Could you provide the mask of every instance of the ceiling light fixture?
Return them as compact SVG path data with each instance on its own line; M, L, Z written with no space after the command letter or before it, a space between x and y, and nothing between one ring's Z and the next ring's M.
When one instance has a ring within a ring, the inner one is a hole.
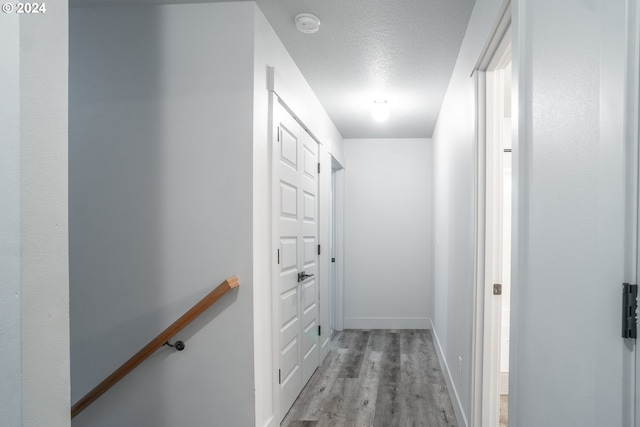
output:
M389 117L390 113L389 106L385 99L376 99L373 104L372 114L374 119L378 122L382 122L386 121Z
M315 33L319 30L320 22L319 18L313 14L307 13L301 13L296 16L295 19L296 28L301 32L305 34L311 34Z

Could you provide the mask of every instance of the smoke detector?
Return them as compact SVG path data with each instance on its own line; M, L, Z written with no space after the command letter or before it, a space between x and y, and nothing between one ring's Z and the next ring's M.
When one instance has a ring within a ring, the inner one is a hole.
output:
M295 18L296 28L301 32L305 34L311 34L315 33L319 30L320 22L319 18L313 14L307 13L300 13Z

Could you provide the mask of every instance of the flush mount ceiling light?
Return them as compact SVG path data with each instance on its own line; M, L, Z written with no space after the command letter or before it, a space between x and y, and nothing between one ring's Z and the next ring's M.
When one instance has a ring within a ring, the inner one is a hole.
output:
M372 114L374 119L378 122L382 122L386 121L389 117L390 112L388 102L384 99L376 99L373 104Z
M320 22L319 18L312 14L308 13L300 13L295 18L296 28L301 32L305 34L311 34L315 33L319 30Z

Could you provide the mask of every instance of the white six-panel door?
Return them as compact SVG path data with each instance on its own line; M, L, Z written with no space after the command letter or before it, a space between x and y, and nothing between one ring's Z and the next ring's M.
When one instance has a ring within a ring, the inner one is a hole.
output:
M276 130L274 145L274 174L275 188L274 201L277 220L277 310L280 419L284 417L304 386L319 364L318 311L318 156L318 145L304 129L277 102L274 113Z
M318 145L306 131L301 131L300 146L302 161L302 205L301 234L303 245L302 270L307 278L301 282L301 299L302 335L301 340L302 354L302 385L304 386L318 366L320 353L319 348L318 272L318 189Z

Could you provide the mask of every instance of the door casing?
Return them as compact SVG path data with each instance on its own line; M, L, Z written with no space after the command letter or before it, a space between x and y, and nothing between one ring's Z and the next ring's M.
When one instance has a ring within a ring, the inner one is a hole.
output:
M511 6L508 0L502 5L492 32L484 47L474 70L476 93L476 117L475 174L476 182L475 205L475 220L474 309L471 426L499 426L500 355L501 297L493 295L493 284L500 283L502 257L501 236L502 222L502 182L503 178L502 155L502 126L504 102L503 84L504 70L511 61L511 40L510 36Z
M272 219L272 272L271 276L272 302L272 331L273 343L272 347L273 363L273 403L274 419L280 422L285 415L281 409L280 382L280 351L279 300L278 283L279 271L278 267L279 231L279 219L278 208L275 202L279 176L276 156L277 150L273 149L278 140L278 112L289 114L305 132L306 128L282 99L278 97L276 93L272 93L271 100L271 115L273 125L271 131L270 155L271 159L272 205L271 211ZM321 305L329 302L320 302L320 282L324 279L321 274L322 268L321 256L317 256L316 294L316 299L318 303L318 322L320 322ZM321 219L319 203L321 187L318 184L316 213L318 217L317 222ZM318 145L319 159L321 155L321 144L307 131L310 136ZM321 241L320 228L318 228L316 244ZM320 350L320 336L317 345ZM318 367L322 358L318 357ZM299 359L305 355L299 355Z
M636 1L627 1L627 79L626 83L627 111L625 137L627 144L626 168L627 172L627 184L626 229L630 231L627 235L625 252L627 255L625 261L625 277L632 283L637 283L640 276L640 200L638 196L640 187L640 54L640 4ZM632 340L626 340L628 346L635 348L634 370L632 387L635 393L635 397L633 405L625 410L630 411L629 418L634 420L634 427L640 427L640 416L636 415L640 412L640 396L638 392L640 388L640 353L637 349L637 343Z
M333 317L332 321L333 327L336 331L342 331L344 324L344 245L343 237L344 233L344 168L336 159L332 157L332 197L331 228L332 238L331 257L335 258L335 262L331 264L331 282L330 286L332 290L331 304Z

